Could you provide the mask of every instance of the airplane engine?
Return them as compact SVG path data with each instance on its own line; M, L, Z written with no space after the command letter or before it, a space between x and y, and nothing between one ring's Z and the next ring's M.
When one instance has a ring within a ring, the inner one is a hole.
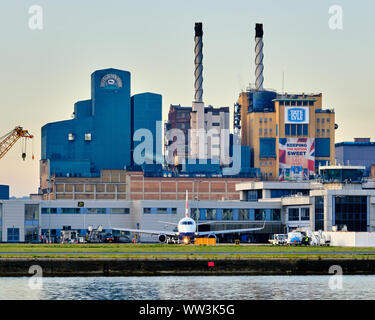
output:
M164 234L160 234L158 238L159 242L164 243L167 241L167 236Z

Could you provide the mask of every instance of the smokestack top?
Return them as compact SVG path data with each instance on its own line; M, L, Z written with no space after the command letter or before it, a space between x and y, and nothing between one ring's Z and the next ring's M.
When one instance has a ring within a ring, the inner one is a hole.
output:
M256 26L255 31L256 29L256 36L254 37L259 38L263 38L263 24L261 24L257 23Z
M195 23L195 36L197 37L201 37L203 35L202 24L203 23L198 22L200 23Z

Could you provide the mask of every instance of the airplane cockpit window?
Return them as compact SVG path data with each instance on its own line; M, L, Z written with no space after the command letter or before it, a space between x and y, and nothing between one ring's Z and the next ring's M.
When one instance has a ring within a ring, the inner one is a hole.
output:
M181 224L184 225L191 225L194 223L191 221L182 221Z

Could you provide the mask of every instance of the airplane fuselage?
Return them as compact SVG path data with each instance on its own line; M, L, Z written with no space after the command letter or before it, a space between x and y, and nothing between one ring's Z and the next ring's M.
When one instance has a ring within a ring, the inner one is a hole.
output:
M178 232L178 238L184 243L190 243L196 236L197 228L196 223L193 219L189 217L185 217L179 221L177 228Z

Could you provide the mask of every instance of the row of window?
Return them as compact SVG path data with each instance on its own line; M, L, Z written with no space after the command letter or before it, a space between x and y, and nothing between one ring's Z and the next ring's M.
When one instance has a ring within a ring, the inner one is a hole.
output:
M41 208L42 214L79 214L83 213L90 214L106 214L107 212L111 214L129 214L131 209L127 208L109 208L111 209L103 208Z
M330 131L330 129L317 129L317 133L321 133L319 132L325 133L325 132L329 133Z
M317 123L320 123L324 124L325 122L329 123L330 122L330 118L317 118L316 121L317 119Z
M177 214L177 208L144 208L143 211L144 214Z
M272 122L272 118L259 118L259 123L265 122L263 123Z
M288 221L309 221L310 219L310 214L308 206L303 208L288 208Z
M314 101L298 100L294 100L290 101L279 101L279 105L290 106L312 106L314 105Z
M259 128L259 134L261 135L263 131L266 136L269 132L271 134L273 132L272 128L266 129L268 128L264 128L264 130L261 128Z
M285 136L308 136L308 124L285 124Z
M68 141L74 141L76 139L76 135L73 133L68 133ZM86 141L90 141L92 140L92 136L91 133L85 133L84 136L84 140Z
M197 220L248 220L265 221L263 220L272 221L281 221L281 209L215 209L199 209L195 208L191 210L191 215L192 219Z

